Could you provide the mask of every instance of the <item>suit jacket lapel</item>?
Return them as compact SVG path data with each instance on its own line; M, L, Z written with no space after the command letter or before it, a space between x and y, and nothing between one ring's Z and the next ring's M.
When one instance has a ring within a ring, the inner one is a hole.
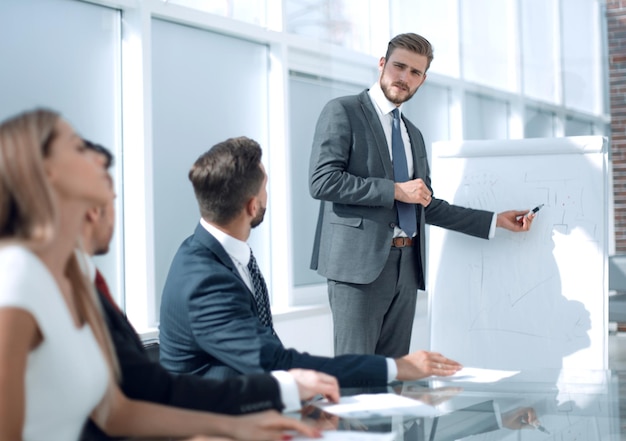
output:
M417 159L422 155L420 155L420 151L417 147L421 141L421 137L416 127L402 116L404 122L408 132L411 144L411 151L412 151L414 171L412 179L423 178L428 175L428 171L422 167L423 161ZM416 203L415 208L417 211L417 218L420 231L420 237L423 237L423 230L425 223L425 214L422 206ZM423 244L421 249L423 250Z
M418 178L423 178L428 174L426 169L425 171L421 166L422 162L417 159L421 156L417 147L421 141L420 136L415 126L409 121L407 121L402 115L402 120L403 120L408 132L411 143L411 148L413 159L413 166L414 174L413 179Z
M194 233L194 238L201 244L213 253L219 261L241 280L244 285L247 286L241 277L234 263L222 245L199 223L198 224Z
M359 100L364 115L370 126L373 137L382 162L385 173L390 179L393 179L393 167L389 153L389 149L383 129L380 122L380 119L372 103L367 90L365 90L359 94Z
M226 267L240 280L242 284L249 292L249 298L251 306L258 316L258 310L256 302L254 299L254 294L242 278L241 275L229 255L221 244L199 223L196 228L194 235L195 239L201 244L214 254L218 261L219 261Z

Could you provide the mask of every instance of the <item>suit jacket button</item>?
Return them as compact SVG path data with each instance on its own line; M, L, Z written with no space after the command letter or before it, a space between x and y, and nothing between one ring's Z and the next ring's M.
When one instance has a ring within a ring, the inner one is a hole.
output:
M389 224L390 228L394 229L396 227L396 223L394 222L392 222Z

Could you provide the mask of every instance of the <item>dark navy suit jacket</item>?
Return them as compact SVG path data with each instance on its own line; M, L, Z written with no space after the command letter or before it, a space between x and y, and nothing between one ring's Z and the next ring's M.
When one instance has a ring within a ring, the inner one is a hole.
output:
M373 355L345 355L333 358L316 356L285 348L278 337L260 323L252 294L238 272L230 257L218 241L199 224L194 233L182 243L173 260L166 281L161 301L160 325L161 363L167 369L175 373L193 374L220 379L239 374L247 374L295 368L313 369L336 376L342 387L380 386L387 384L387 368L385 357ZM303 328L302 333L316 331Z
M233 377L225 381L219 381L192 376L172 374L163 368L160 364L149 359L138 336L129 322L103 295L99 293L107 325L110 331L122 373L121 390L130 398L184 408L229 414L240 414L270 409L283 410L278 382L271 375L267 374ZM89 420L80 439L87 441L111 439Z

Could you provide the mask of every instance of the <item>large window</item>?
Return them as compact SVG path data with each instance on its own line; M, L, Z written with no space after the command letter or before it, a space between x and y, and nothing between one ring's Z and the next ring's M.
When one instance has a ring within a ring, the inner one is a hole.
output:
M324 279L309 268L319 207L319 202L309 197L308 182L308 163L316 121L323 107L331 98L357 93L370 85L359 86L346 83L331 82L325 79L300 75L296 72L292 72L290 76L290 130L291 160L290 165L292 236L299 239L292 242L293 270L293 282L295 287L301 287L316 284L325 283ZM297 303L308 303L319 299L314 296L311 298L303 294Z
M523 91L528 97L553 103L559 103L561 96L561 81L559 73L559 36L560 32L558 2L554 0L526 0L520 3L521 11L521 54L523 70L522 74L523 82Z
M599 2L587 0L572 0L567 2L561 1L561 25L562 29L561 38L562 43L563 75L563 103L566 107L594 114L599 114L605 109L603 87L603 61L602 39L599 27L601 22Z
M171 261L180 243L193 232L200 218L198 207L187 174L194 161L213 145L231 137L246 136L259 142L264 150L265 161L270 154L268 139L268 66L268 49L266 45L243 40L204 30L161 20L152 20L152 95L154 224L155 307L158 311L161 293ZM269 230L269 224L264 222L253 231L250 241L271 293ZM273 172L266 166L269 175Z
M473 93L467 93L465 97L464 120L464 139L472 140L481 139L505 139L509 138L508 134L509 114L509 106L507 102L503 100Z
M555 137L555 115L554 113L531 107L526 108L524 136L526 138L530 138Z
M200 11L262 26L267 26L268 8L267 2L254 0L169 0L170 4L180 5Z
M518 69L517 58L519 54L517 40L519 36L517 25L516 2L512 0L461 0L461 14L460 51L463 77L469 81L490 86L498 89L516 92L518 88Z
M83 2L60 0L2 0L0 4L0 57L2 64L0 71L0 119L38 107L50 108L59 112L83 137L107 147L115 153L116 160L113 172L119 188L121 184L121 167L123 163L120 139L121 108L120 65L121 15L119 10ZM123 233L117 228L108 255L97 258L98 265L112 287L118 301L123 304ZM123 192L118 192L117 207L117 225L121 225Z
M384 49L384 44L389 32L388 21L389 8L387 0L284 0L285 15L284 20L284 28L286 32L348 48L359 52L377 54Z
M454 77L460 77L460 61L459 52L460 48L459 31L459 15L458 0L440 0L436 1L426 0L392 0L390 8L391 12L392 35L407 32L416 32L426 37L434 47L434 54L435 60L431 66L430 72L440 73Z

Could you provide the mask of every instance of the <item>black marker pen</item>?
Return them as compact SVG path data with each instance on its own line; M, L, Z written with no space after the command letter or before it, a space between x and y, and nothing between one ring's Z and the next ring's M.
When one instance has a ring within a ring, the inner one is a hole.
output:
M540 204L534 208L526 214L527 217L532 214L536 214L544 205L545 204Z

